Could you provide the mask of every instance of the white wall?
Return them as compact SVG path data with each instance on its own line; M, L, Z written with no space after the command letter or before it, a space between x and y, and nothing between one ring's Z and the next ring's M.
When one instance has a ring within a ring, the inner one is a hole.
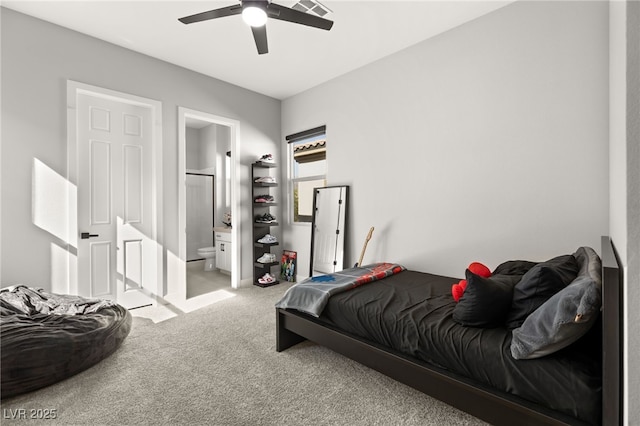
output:
M602 2L518 2L441 35L283 101L281 134L285 135L327 124L328 184L351 186L349 264L356 260L370 225L376 228L363 262L397 261L412 269L462 277L469 262L477 260L493 266L506 259L543 260L587 244L599 250L599 237L608 233L608 5ZM283 236L283 246L299 252L299 271L308 271L309 227L288 225Z
M626 76L626 3L622 1L611 1L609 6L610 32L610 75L610 106L609 110L610 118L609 135L610 145L609 154L610 176L610 234L613 240L623 266L627 266L627 214L626 205L627 201L626 132L626 95L627 91ZM628 323L629 312L626 317L627 328L622 331L628 336ZM628 274L624 274L628 283Z
M640 304L640 2L630 1L628 5L627 32L627 97L627 174L628 178L627 191L628 204L627 209L628 222L627 257L627 300L626 309L628 313L627 319L628 329L627 349L628 359L628 395L627 400L629 424L640 424L640 407L637 403L640 399L640 313L637 308Z
M230 206L230 194L227 194L226 180L226 153L231 150L230 143L231 136L229 127L220 125L216 125L216 163L215 192L216 202L215 221L214 226L223 226L224 213L231 210L226 206Z
M640 406L632 402L640 400L640 313L636 308L640 302L640 41L640 3L633 1L610 1L610 188L610 231L625 269L626 331L625 366L627 379L626 386L627 401L625 405L627 424L633 425L640 424Z
M250 165L260 153L275 151L280 142L280 101L184 69L4 8L1 15L2 103L2 278L2 285L21 283L49 289L52 271L51 256L56 246L63 246L62 241L33 225L31 219L31 170L34 157L62 176L66 176L67 165L66 116L66 83L67 79L162 101L163 143L162 149L164 190L161 195L163 204L163 224L158 241L164 247L166 257L178 258L178 244L177 107L181 106L240 121L241 152L239 156L241 184L246 190L241 195L241 204L250 206ZM242 279L249 279L252 273L251 228L243 227L240 244L247 249L242 249ZM248 208L239 214L245 223L251 220Z

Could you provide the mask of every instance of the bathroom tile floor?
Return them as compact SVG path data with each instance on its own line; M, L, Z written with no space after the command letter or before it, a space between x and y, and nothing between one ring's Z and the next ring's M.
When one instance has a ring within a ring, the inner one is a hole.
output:
M204 271L204 260L187 262L187 298L190 298L211 292L222 289L231 289L231 279L230 275L221 272L217 270L211 271Z

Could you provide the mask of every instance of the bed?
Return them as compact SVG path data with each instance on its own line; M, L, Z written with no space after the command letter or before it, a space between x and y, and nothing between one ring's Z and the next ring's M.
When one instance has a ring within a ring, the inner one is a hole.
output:
M331 297L318 317L293 309L276 308L276 350L280 352L306 339L322 345L490 423L498 425L526 424L621 425L622 405L622 338L622 273L614 247L609 237L601 237L601 279L601 308L584 334L576 341L557 351L528 359L516 360L510 355L512 329L498 326L486 328L463 327L451 319L456 304L451 297L451 288L459 279L412 271L406 271ZM380 311L374 300L385 300L392 310ZM469 346L468 341L483 341L484 348ZM414 310L415 305L432 304L427 310ZM436 348L453 346L452 351L440 353ZM381 318L391 315L392 320L386 325L382 324ZM524 377L519 383L514 379L516 375Z

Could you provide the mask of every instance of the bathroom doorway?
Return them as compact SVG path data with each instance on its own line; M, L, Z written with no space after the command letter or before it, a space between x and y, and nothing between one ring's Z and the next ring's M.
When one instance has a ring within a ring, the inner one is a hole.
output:
M230 271L225 269L217 255L216 246L225 247L216 243L214 227L216 217L215 213L216 207L220 200L216 199L215 186L215 175L195 171L189 166L186 175L186 224L187 266L186 272L187 288L187 299L208 293L219 289L230 288ZM187 127L187 159L190 151L200 152L198 145L203 142L204 138L198 138L190 142L189 133L194 134Z
M214 176L219 175L225 180L229 180L231 171L226 168L226 154L230 149L230 131L229 127L187 115L185 121L185 167L186 209L186 258L187 262L186 275L186 298L188 299L218 290L231 287L231 271L228 264L223 265L222 257L225 253L218 253L217 245L221 252L223 247L215 238L217 233L220 241L229 239L221 233L228 231L221 220L230 207L230 201L227 196L227 184L216 188Z
M183 230L179 235L179 250L175 278L168 293L182 300L191 299L225 289L237 288L239 279L239 262L238 245L234 243L240 232L240 224L232 221L232 210L239 210L236 172L237 168L233 157L238 147L237 135L239 125L237 121L202 112L179 107L178 132L178 172L183 182L179 187L179 229Z

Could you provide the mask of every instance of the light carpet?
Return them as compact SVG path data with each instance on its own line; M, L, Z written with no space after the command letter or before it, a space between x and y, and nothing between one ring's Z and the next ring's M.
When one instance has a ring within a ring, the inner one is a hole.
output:
M289 286L284 283L268 288L253 287L231 290L235 295L201 309L157 323L135 316L131 333L117 352L92 368L52 386L2 402L2 425L40 424L55 425L450 425L482 425L481 421L314 343L304 342L278 354L275 349L275 303ZM28 418L42 412L36 410L55 410L55 419L44 420ZM22 413L27 419L14 418Z

